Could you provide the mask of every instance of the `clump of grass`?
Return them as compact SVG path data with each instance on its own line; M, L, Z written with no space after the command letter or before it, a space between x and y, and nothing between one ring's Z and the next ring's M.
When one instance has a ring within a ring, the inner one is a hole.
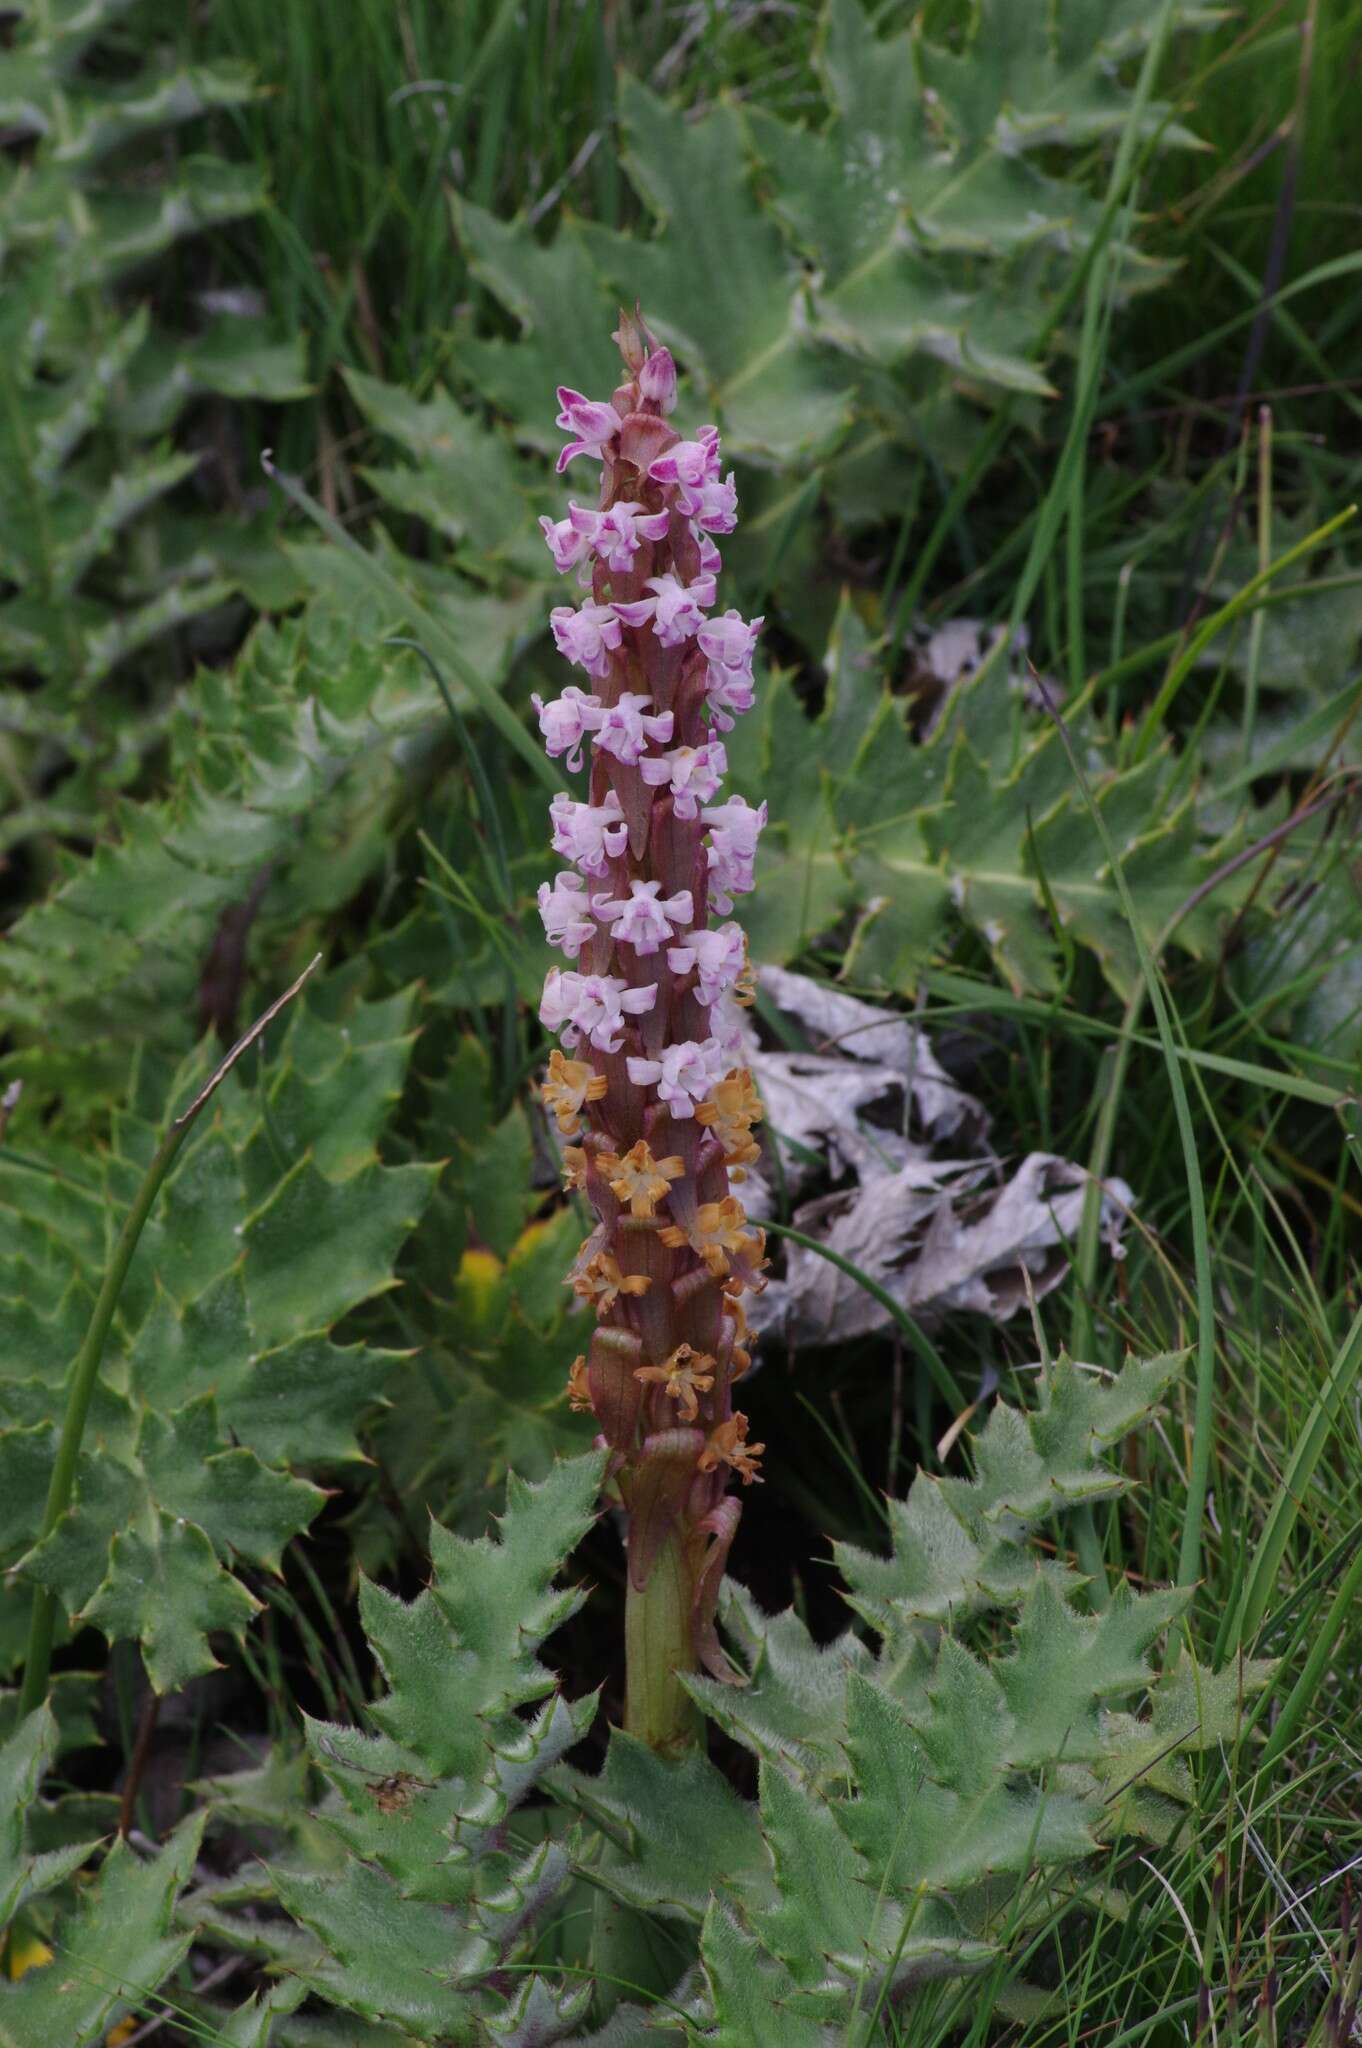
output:
M450 359L455 319L482 298L458 244L448 201L457 192L498 213L548 223L565 208L614 226L626 224L631 201L618 159L615 80L622 69L702 103L724 90L758 94L766 105L786 105L806 95L818 10L811 0L727 9L652 1L636 7L561 6L554 0L481 0L453 7L440 0L357 0L337 9L326 0L220 0L195 15L188 31L194 57L237 56L252 64L261 95L220 128L221 147L260 165L273 193L263 233L222 239L216 256L224 279L256 288L283 329L310 335L314 375L326 402L338 402L329 376L336 365L354 366L423 392ZM279 446L288 459L302 462L316 452L318 416L308 407L290 417ZM169 32L186 34L178 9Z

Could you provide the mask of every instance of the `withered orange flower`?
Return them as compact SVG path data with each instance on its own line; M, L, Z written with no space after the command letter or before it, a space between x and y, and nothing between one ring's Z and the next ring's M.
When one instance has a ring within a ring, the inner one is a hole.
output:
M586 1103L600 1100L607 1092L607 1080L604 1075L595 1073L588 1062L566 1058L556 1047L550 1056L548 1076L541 1085L541 1100L556 1117L560 1134L572 1139L580 1134L582 1112Z
M712 1130L722 1146L726 1163L734 1172L734 1179L743 1179L742 1168L759 1158L759 1149L751 1134L750 1126L763 1117L762 1105L749 1070L733 1071L716 1086L711 1097L696 1107L696 1118Z
M623 1275L614 1254L604 1250L596 1253L572 1281L573 1291L584 1298L594 1300L599 1317L611 1311L619 1294L641 1296L647 1292L653 1282L648 1275Z
M750 1444L746 1442L748 1418L739 1410L731 1418L717 1426L711 1433L698 1461L698 1469L703 1472L714 1471L720 1463L725 1463L748 1484L762 1480L755 1467L765 1449L764 1443Z
M721 1201L700 1204L689 1226L669 1225L659 1233L662 1243L672 1248L687 1244L703 1258L711 1273L720 1278L730 1271L729 1253L760 1253L761 1233L749 1229L746 1214L737 1198L729 1195Z
M684 1160L674 1155L655 1161L646 1140L640 1139L622 1156L609 1152L600 1154L599 1168L619 1201L629 1207L635 1218L651 1218L658 1202L665 1199L670 1190L670 1182L684 1174Z
M748 1334L748 1321L744 1305L740 1297L725 1290L721 1298L721 1312L732 1318L734 1326L732 1349L731 1353L732 1377L735 1381L743 1376L752 1366L751 1352L744 1347Z
M563 1175L565 1188L569 1190L584 1190L588 1163L586 1150L582 1147L569 1144L564 1147L562 1158Z
M579 1354L570 1368L567 1383L567 1391L570 1407L575 1413L591 1412L592 1406L587 1375L587 1362L584 1355Z
M688 1343L682 1342L661 1365L636 1368L633 1376L640 1381L659 1383L680 1405L680 1420L693 1423L698 1417L697 1393L708 1393L714 1385L713 1371L715 1358L695 1351Z

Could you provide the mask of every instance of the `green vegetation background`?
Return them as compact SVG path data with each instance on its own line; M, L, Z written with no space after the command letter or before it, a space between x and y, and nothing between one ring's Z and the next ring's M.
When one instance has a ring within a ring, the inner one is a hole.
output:
M1347 0L1211 9L1120 4L597 6L48 0L5 16L0 412L0 1008L13 1101L0 1148L0 1666L16 1669L35 1583L75 1618L58 1661L70 1791L95 1836L153 1685L192 1700L181 1775L229 1767L214 1731L292 1739L299 1710L347 1721L381 1690L355 1610L361 1569L410 1596L427 1575L427 1514L476 1536L513 1470L535 1480L586 1439L560 1394L579 1336L559 1283L578 1225L550 1188L532 1099L546 785L522 739L530 690L555 685L541 627L552 589L534 518L556 504L552 386L608 381L614 308L637 293L688 375L687 419L719 418L746 509L730 598L768 616L763 702L731 749L739 785L773 810L751 925L754 953L913 1010L984 1102L1004 1158L1040 1148L1124 1177L1138 1198L1125 1261L1107 1260L1092 1217L1038 1323L954 1314L931 1337L965 1394L1026 1400L1043 1346L1114 1371L1125 1355L1193 1354L1129 1462L1134 1488L1051 1531L1097 1585L1196 1582L1183 1639L1206 1670L1278 1658L1259 1735L1188 1766L1185 1815L1155 1869L1125 1867L1120 1922L1059 1904L1018 1964L918 2007L912 2039L1172 2040L1279 1973L1282 2030L1315 2025L1357 1838L1359 1435L1355 1386L1362 909L1357 848L1362 571L1351 525L1362 400L1355 98L1362 12ZM748 1503L736 1573L769 1609L792 1602L821 1641L845 1619L827 1541L884 1549L884 1508L954 1417L910 1350L880 1338L770 1361L751 1392L770 1483ZM37 1541L65 1373L154 1133L231 1036L321 949L326 969L185 1150L119 1312L74 1514ZM605 1529L584 1550L596 1593L554 1647L570 1693L615 1688L619 1566ZM928 634L970 619L996 652L952 689L930 673Z

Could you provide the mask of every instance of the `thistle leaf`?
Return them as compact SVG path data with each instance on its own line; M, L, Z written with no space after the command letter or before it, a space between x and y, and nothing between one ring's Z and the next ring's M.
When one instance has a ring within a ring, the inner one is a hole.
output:
M660 333L677 347L705 396L706 416L718 416L735 449L786 463L823 450L849 422L849 390L834 366L810 348L799 318L796 267L752 191L737 110L720 104L695 123L626 76L621 82L621 108L630 177L664 226L657 238L640 242L585 223L579 233L597 268L631 301L638 295Z
M919 1621L962 1619L984 1606L1013 1603L1029 1589L1035 1569L1019 1542L1027 1527L1057 1508L1121 1490L1123 1482L1101 1460L1101 1452L1151 1411L1181 1367L1185 1354L1169 1354L1147 1361L1130 1360L1110 1384L1061 1358L1043 1378L1039 1406L1026 1414L999 1401L974 1443L976 1478L964 1480L917 1475L905 1501L888 1503L892 1556L882 1560L850 1544L833 1546L855 1609L894 1641Z
M90 696L123 662L179 626L226 605L237 585L227 557L204 532L196 550L180 550L169 502L200 460L161 443L196 393L217 389L287 398L306 388L300 346L252 327L212 329L191 341L153 330L145 309L127 315L122 280L191 236L259 211L267 195L258 167L167 147L176 130L218 110L242 106L257 89L237 65L128 67L135 33L103 46L134 0L82 0L69 8L24 10L0 59L0 101L8 130L28 143L0 174L0 248L5 255L6 301L0 324L12 399L0 429L0 567L9 588L0 609L0 662L41 678L35 710L47 729L41 755L23 745L11 784L45 787L61 767L62 802L9 803L0 831L13 844L44 830L69 837L75 817L83 834L129 776L131 758L119 715L126 701L117 689ZM140 675L135 707L139 724L162 713L175 686Z
M549 1835L519 1843L511 1827L518 1808L591 1724L596 1700L565 1702L537 1655L543 1638L580 1604L580 1593L554 1585L568 1554L594 1518L604 1460L594 1454L556 1466L538 1487L514 1482L497 1538L470 1541L434 1528L432 1585L409 1605L369 1584L362 1591L362 1616L388 1691L370 1711L379 1734L318 1723L308 1726L312 1758L332 1788L314 1829L298 1832L291 1856L278 1858L270 1874L275 1898L314 1938L309 1954L285 1928L264 1930L265 1945L327 2003L374 2025L395 2024L405 2037L431 2043L562 2039L584 2010L579 1985L544 1982L534 1996L525 1977L506 1966L528 1953L568 1879L567 1849ZM242 1927L219 1908L214 1924L228 1938L261 1940L258 1924ZM247 1811L259 1803L259 1790L246 1773ZM232 1804L233 1779L215 1785L217 1798ZM537 1698L546 1702L531 1721L518 1710ZM551 2029L540 2036L528 2031L532 2017Z
M75 1911L60 1924L54 1960L28 1971L16 1984L0 1979L0 2039L7 2048L51 2048L56 2040L75 2048L90 2048L119 2017L138 2011L185 1955L191 1936L171 1929L174 1906L193 1869L204 1825L201 1814L184 1822L157 1855L144 1859L120 1838L103 1861L98 1884L86 1888Z
M602 1771L594 1777L581 1772L559 1772L552 1781L555 1794L589 1818L614 1842L629 1849L629 1859L602 1859L592 1872L593 1880L631 1907L701 1923L716 1885L759 1885L766 1871L756 1811L736 1794L709 1759L698 1752L670 1763L625 1732L614 1730Z
M336 1345L330 1332L358 1304L394 1286L393 1264L429 1196L436 1167L380 1164L375 1151L410 1058L411 993L368 1005L318 992L318 1006L294 1014L259 1094L232 1074L181 1151L144 1230L119 1301L120 1364L107 1363L86 1430L73 1504L47 1539L35 1546L73 1343L43 1347L43 1337L73 1336L88 1318L87 1278L108 1256L105 1234L130 1201L169 1107L184 1102L204 1076L199 1055L178 1071L148 1054L138 1066L107 1152L81 1161L82 1187L65 1184L60 1129L48 1136L49 1180L12 1158L0 1163L0 1212L27 1221L0 1256L0 1328L34 1364L30 1378L6 1382L0 1412L5 1561L58 1593L68 1614L142 1641L154 1684L166 1691L215 1663L206 1637L217 1628L239 1634L258 1604L233 1573L241 1566L278 1571L283 1547L313 1519L325 1494L280 1466L356 1458L355 1426L396 1362L391 1354Z
M96 1844L82 1841L47 1853L35 1853L29 1848L30 1822L38 1803L41 1780L57 1754L59 1734L57 1719L46 1705L24 1719L0 1748L0 1929L7 1928L26 1901L60 1884L87 1859Z

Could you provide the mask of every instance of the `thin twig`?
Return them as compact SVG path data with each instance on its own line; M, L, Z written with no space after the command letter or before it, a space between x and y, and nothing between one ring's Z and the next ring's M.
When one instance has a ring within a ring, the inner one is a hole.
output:
M173 1128L180 1131L191 1124L228 1074L245 1054L261 1037L281 1011L293 1000L319 965L323 956L319 951L291 985L281 994L235 1043L223 1058L203 1088L183 1113L174 1120Z
M119 1835L126 1840L133 1829L137 1801L159 1716L161 1696L152 1688L148 1693L140 1715L138 1728L121 1795L118 1828Z

